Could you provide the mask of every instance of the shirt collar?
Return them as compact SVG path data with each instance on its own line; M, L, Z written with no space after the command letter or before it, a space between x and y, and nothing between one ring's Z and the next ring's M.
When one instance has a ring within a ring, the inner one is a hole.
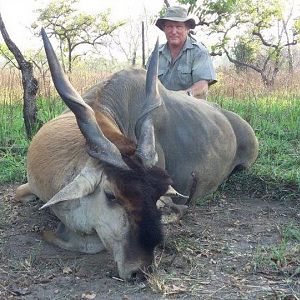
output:
M192 40L188 35L185 43L182 49L184 52L186 49L190 49L193 48Z
M170 63L171 61L171 56L169 48L167 43L165 43L159 48L159 52L163 54L168 60ZM187 38L181 50L181 53L188 49L194 48L193 47L192 40L188 35Z

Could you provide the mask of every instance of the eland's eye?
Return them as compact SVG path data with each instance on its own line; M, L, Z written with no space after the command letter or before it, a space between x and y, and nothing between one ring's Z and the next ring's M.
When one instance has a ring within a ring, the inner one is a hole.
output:
M106 199L108 204L111 205L120 205L120 204L118 200L113 193L109 192L105 192Z
M105 192L105 194L108 200L116 200L115 195L111 193Z

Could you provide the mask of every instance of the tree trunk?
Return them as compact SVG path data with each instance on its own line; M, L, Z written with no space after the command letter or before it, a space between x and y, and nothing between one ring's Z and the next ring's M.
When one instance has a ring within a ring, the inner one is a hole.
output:
M26 134L29 140L32 137L34 129L37 124L37 117L36 96L38 89L38 83L37 79L33 75L33 67L31 62L26 61L19 49L15 44L10 38L6 30L1 14L0 15L0 30L2 34L4 40L8 48L13 54L17 62L22 74L22 83L24 92L23 95L23 115L25 126Z
M145 68L146 68L145 53L145 31L144 22L142 22L142 67Z
M24 103L23 108L23 115L25 126L26 132L28 139L31 139L38 122L37 121L37 115L36 96L38 89L38 83L37 79L33 75L33 67L31 63L25 60L22 63L21 71L22 73L22 82L24 91L23 100Z
M136 49L133 53L131 64L133 67L136 65L136 55L137 57Z

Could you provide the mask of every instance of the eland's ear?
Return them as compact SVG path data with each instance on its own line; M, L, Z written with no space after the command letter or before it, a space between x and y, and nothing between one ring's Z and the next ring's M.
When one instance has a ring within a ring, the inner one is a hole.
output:
M40 210L53 205L60 202L65 201L74 200L83 197L92 193L100 182L102 177L103 171L103 167L99 164L92 161L92 159L89 159L85 166L81 171L74 179L74 180L67 185L63 188L56 194L45 204L40 208Z

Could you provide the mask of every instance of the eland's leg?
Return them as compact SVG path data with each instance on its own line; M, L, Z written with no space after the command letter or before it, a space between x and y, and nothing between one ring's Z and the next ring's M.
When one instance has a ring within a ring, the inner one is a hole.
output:
M28 201L36 199L37 197L36 195L32 193L30 188L29 183L26 183L19 186L16 191L15 199L18 201Z
M92 235L82 235L74 232L69 229L62 223L60 223L57 228L56 232L50 231L44 231L43 236L44 240L66 250L75 251L91 254L97 253L104 250L105 248L100 239L96 233Z

